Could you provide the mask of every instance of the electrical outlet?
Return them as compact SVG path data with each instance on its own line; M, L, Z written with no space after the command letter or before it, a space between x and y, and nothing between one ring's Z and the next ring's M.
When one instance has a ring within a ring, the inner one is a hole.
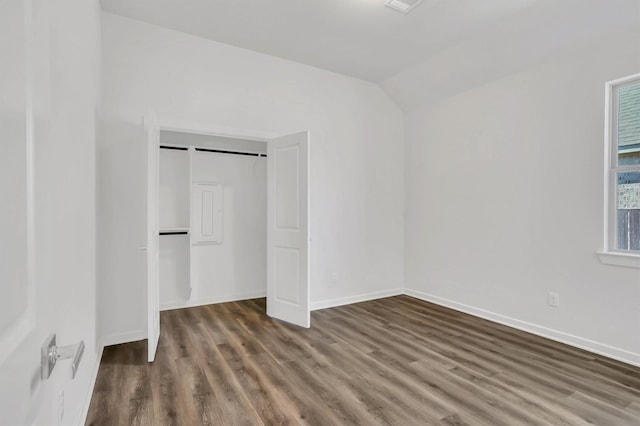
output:
M336 272L333 272L331 275L331 283L337 283L338 279L338 276Z
M62 390L58 395L58 425L61 425L63 422L65 405L64 398L64 390Z
M548 295L548 302L549 306L554 307L559 307L560 305L560 298L559 293L555 292L549 292Z

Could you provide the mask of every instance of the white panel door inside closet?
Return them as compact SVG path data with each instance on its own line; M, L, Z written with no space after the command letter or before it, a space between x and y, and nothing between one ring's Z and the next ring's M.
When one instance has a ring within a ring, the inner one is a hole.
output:
M309 132L302 132L277 138L268 142L267 237L267 314L272 317L304 327L310 327L309 293L309 193L308 189L309 175Z

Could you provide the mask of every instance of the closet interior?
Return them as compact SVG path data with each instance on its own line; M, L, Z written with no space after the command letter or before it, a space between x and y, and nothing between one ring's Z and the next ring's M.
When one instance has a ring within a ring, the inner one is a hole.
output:
M160 131L160 183L159 206L160 234L160 304L162 310L266 296L266 235L267 171L266 142L182 132Z

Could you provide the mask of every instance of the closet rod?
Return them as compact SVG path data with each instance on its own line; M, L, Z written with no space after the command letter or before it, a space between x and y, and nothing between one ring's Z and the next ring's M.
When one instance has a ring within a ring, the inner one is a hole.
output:
M221 150L205 148L200 148L196 147L195 149L196 151L207 152L219 153L228 154L233 154L240 155L262 157L267 157L267 153L258 153L235 151ZM162 149L186 151L189 149L186 147L175 146L165 145L160 145L161 150Z
M163 235L186 235L189 233L186 231L162 231L158 234Z
M160 145L161 150L162 149L175 150L187 151L189 149L186 147L171 146L165 145Z
M261 157L267 157L267 154L263 153L258 153L244 152L234 151L220 150L204 148L195 148L196 151L209 152L217 153L230 154Z

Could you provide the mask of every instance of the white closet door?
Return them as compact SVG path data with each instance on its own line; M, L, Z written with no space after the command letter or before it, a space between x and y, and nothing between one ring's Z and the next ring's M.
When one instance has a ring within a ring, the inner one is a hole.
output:
M160 310L159 287L159 126L154 111L149 111L144 118L144 122L147 135L147 232L146 255L147 259L148 321L148 361L152 362L155 358L160 334Z
M268 169L267 242L267 314L272 317L304 327L310 327L309 292L309 135L307 131L277 138L268 142L268 152L267 165Z

